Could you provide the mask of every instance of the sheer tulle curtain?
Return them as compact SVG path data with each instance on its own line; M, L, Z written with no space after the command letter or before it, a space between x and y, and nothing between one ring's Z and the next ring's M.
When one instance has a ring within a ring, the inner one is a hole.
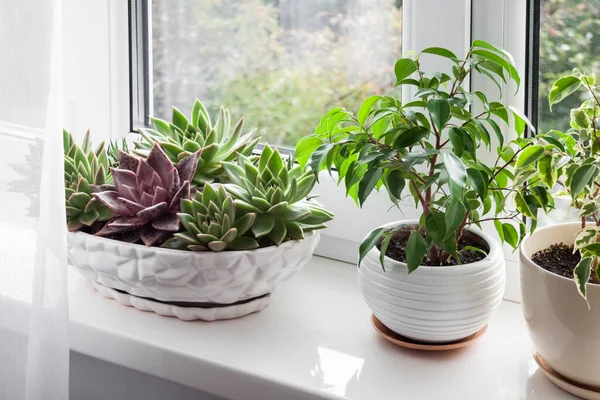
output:
M63 201L61 111L61 0L0 0L0 354L0 399L18 400L23 399L68 399L69 348L68 343L68 311L66 281L66 244Z

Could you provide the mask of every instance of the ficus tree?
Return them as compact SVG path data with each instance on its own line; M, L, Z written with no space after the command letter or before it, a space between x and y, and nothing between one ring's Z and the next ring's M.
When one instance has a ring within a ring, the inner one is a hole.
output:
M388 96L371 96L364 101L356 114L341 108L334 108L323 116L313 135L299 140L295 155L302 165L309 164L316 175L323 170L337 170L338 183L344 182L347 194L361 207L373 191L385 187L392 203L396 206L406 198L412 198L422 212L418 228L410 232L406 248L408 269L412 273L420 264L442 265L452 257L460 263L458 243L466 227L492 220L501 239L516 248L527 231L521 215L536 218L538 209L546 210L554 205L545 184L539 180L530 180L529 167L546 149L535 140L522 137L527 127L534 129L519 110L500 102L503 85L513 81L518 88L520 79L512 57L509 53L486 42L476 40L463 59L448 50L436 47L428 48L412 57L402 58L395 63L396 86L413 86L416 94L408 101ZM382 263L391 238L402 226L393 229L377 228L368 235L360 246L359 262L374 245L380 244ZM496 83L500 92L497 100L482 92L468 90L465 84L472 74L479 74ZM450 59L452 65L451 72L426 73L420 68L424 53ZM509 135L517 138L510 141L504 139Z
M591 277L596 283L600 283L600 215L600 133L598 127L598 119L600 115L600 95L596 80L595 74L588 75L575 68L571 74L561 77L553 83L549 96L549 108L575 93L584 92L585 99L579 107L570 111L570 129L565 132L553 130L537 137L545 144L546 151L535 163L535 173L550 187L557 186L570 195L573 207L579 210L579 218L581 218L581 230L575 239L574 250L580 252L581 260L574 270L574 280L581 295L586 298L586 286Z

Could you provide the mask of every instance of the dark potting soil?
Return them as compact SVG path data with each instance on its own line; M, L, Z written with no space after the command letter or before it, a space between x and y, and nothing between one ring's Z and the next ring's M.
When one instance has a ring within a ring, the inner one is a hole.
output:
M473 263L484 259L486 255L480 252L467 249L468 250L462 250L468 246L474 247L484 251L487 255L490 249L488 244L479 236L469 231L464 232L458 243L457 247L460 263L452 257L450 257L440 265L432 263L426 256L421 265L430 266L447 266ZM406 262L406 246L410 232L418 229L417 225L406 225L393 235L386 252L386 256L400 262ZM381 250L382 238L377 244L377 248Z
M571 279L573 278L573 271L575 267L579 262L581 258L579 251L573 253L573 246L562 243L554 244L545 249L538 251L532 255L531 259L539 266L552 273Z

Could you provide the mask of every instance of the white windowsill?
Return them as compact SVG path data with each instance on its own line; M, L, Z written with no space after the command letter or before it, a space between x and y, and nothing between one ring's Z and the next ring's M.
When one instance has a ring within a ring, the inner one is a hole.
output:
M237 320L213 322L186 322L128 308L100 295L70 267L69 290L72 350L229 399L384 399L392 398L421 399L566 399L572 398L547 381L531 357L531 346L519 304L504 301L484 336L470 347L452 352L428 353L402 349L382 340L370 325L370 313L361 296L355 269L352 265L314 256L306 268L276 290L270 304L261 312Z

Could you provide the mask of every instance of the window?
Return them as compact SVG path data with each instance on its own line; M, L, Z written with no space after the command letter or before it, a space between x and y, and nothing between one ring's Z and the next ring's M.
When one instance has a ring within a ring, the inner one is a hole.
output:
M233 119L246 116L246 130L257 126L265 140L273 144L293 148L298 138L312 132L327 109L339 104L356 111L366 95L389 92L394 76L393 65L403 52L438 46L449 48L457 54L464 54L473 36L500 44L504 42L477 32L475 28L493 26L485 18L472 16L478 7L483 16L498 16L503 10L490 12L479 7L499 4L497 0L258 0L108 0L91 5L73 1L65 20L72 21L65 33L65 83L65 127L74 132L92 131L95 140L118 139L148 123L148 114L169 120L171 102L188 115L197 96L214 112L221 103L229 108ZM369 199L362 210L358 210L351 199L344 198L345 192L326 174L316 189L319 201L336 214L336 218L322 234L318 254L355 263L359 242L374 227L396 220L412 218L417 214L411 204L401 210L391 210L387 194L383 192ZM449 66L439 57L440 65L427 64L438 71ZM402 92L402 98L410 98L410 92Z
M600 70L600 0L540 0L539 43L539 81L538 114L538 129L543 132L553 129L564 131L569 129L569 116L571 108L577 108L586 94L582 92L578 95L571 96L558 104L554 105L551 112L548 103L548 94L553 83L558 77L568 74L576 67L589 73Z
M180 1L152 0L150 8L152 104L152 115L170 120L172 104L188 114L195 99L199 98L213 114L223 105L229 109L235 120L244 115L249 127L257 127L264 140L272 144L293 147L299 138L313 132L323 114L331 107L341 105L354 110L367 95L390 92L394 82L393 65L402 53L402 0L184 0Z

